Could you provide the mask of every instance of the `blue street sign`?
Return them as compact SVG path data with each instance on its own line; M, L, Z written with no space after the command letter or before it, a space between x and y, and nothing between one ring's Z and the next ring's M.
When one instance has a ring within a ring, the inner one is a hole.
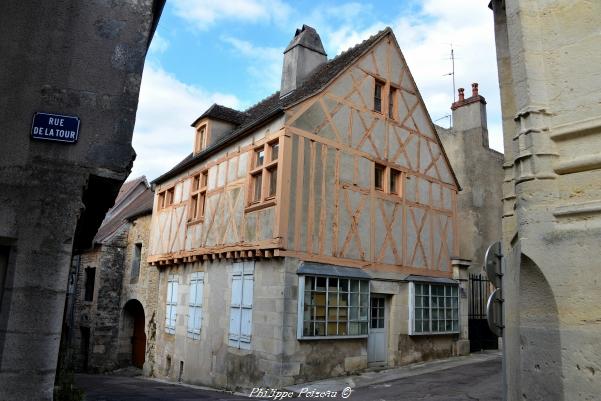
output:
M54 141L72 143L78 142L80 120L77 116L68 116L38 112L34 114L31 135L33 139L37 139Z

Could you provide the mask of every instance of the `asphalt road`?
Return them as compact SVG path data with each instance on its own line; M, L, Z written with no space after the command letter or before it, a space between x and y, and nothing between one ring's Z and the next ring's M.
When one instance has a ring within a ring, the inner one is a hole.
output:
M355 389L346 399L353 401L496 401L502 400L501 385L501 360L497 359L471 363L455 367ZM125 377L114 375L76 375L76 384L85 391L87 401L160 401L223 400L248 400L249 398L233 394L166 383L139 377ZM316 400L327 400L333 398L306 398ZM343 399L340 393L336 399Z

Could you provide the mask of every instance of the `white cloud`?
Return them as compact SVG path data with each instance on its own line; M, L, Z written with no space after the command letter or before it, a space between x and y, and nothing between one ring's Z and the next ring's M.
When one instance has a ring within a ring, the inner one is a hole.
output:
M239 100L234 96L221 93L212 93L197 87L183 83L170 74L159 67L151 64L145 66L141 87L135 128L133 138L133 146L137 154L131 177L135 177L144 174L151 180L166 172L192 151L193 139L193 130L190 126L194 119L207 109L213 102L236 108L240 106Z
M169 48L170 44L168 40L157 32L153 36L149 50L149 55L157 55L162 54Z
M328 24L328 19L322 16L333 14L326 10L318 14L313 14L313 23L317 26L327 51L331 57L359 43L386 26L391 26L427 106L432 119L436 120L450 113L450 106L453 100L452 77L444 75L452 71L450 56L451 42L455 50L455 78L457 88L464 87L468 96L471 94L471 82L478 82L481 95L485 96L487 103L490 146L502 151L502 139L499 90L498 85L493 20L492 13L484 4L475 4L474 0L454 0L451 5L447 0L422 0L420 12L393 16L389 20L371 18L368 9L362 9L354 3L347 4L347 14L336 8L332 13L339 16L340 24ZM436 123L447 126L444 118Z
M224 20L254 22L272 22L276 24L286 20L291 12L291 8L285 3L279 0L170 0L174 7L174 13L190 23L197 29L203 31L208 29L211 25L219 20Z
M283 59L283 49L279 48L257 46L251 42L228 36L221 37L221 40L229 44L236 53L245 58L246 71L252 79L253 91L259 95L255 101L280 89Z

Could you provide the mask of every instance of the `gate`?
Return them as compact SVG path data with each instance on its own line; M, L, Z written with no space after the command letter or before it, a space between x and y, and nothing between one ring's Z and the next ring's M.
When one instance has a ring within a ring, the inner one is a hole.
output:
M498 337L489 329L486 315L486 309L487 301L492 291L492 285L484 276L476 274L470 274L469 281L469 306L468 323L470 346L470 352L475 352L487 349L498 349Z

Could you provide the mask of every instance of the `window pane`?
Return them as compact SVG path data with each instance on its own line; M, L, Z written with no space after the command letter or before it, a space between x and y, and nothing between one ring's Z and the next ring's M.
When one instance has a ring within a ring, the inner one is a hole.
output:
M262 173L259 173L253 176L254 187L253 200L254 201L260 201L261 199L262 176Z
M280 143L276 142L271 145L271 161L277 160L279 155L279 144Z
M267 196L275 196L277 191L277 167L276 167L269 170L269 195Z
M319 291L325 291L326 287L326 283L327 279L324 277L317 277L316 280L316 290Z
M306 291L314 289L314 278L315 277L307 276L305 278L305 291Z
M255 154L255 167L258 167L263 165L264 159L264 150L262 147L261 149L256 151Z
M328 293L328 302L329 306L336 306L338 305L338 301L337 292L335 291Z
M343 292L348 292L349 288L349 280L347 279L339 279L340 291Z
M384 168L385 167L377 164L375 166L374 181L376 190L377 189L383 189Z
M348 335L347 327L347 323L346 321L342 321L338 323L338 335L339 335L343 336Z
M322 336L326 335L325 328L325 323L315 323L315 335L318 336Z
M351 292L359 292L359 281L357 280L350 280L351 287L350 288Z
M396 90L394 88L390 88L389 97L389 101L388 114L389 118L394 118L394 106L396 94Z
M304 322L303 327L303 336L313 336L314 334L313 332L314 328L314 324L311 322Z
M390 170L390 192L394 194L399 194L399 188L398 188L400 173L396 170Z
M375 82L374 99L374 111L381 112L381 106L382 88L383 86L381 82L377 81Z

